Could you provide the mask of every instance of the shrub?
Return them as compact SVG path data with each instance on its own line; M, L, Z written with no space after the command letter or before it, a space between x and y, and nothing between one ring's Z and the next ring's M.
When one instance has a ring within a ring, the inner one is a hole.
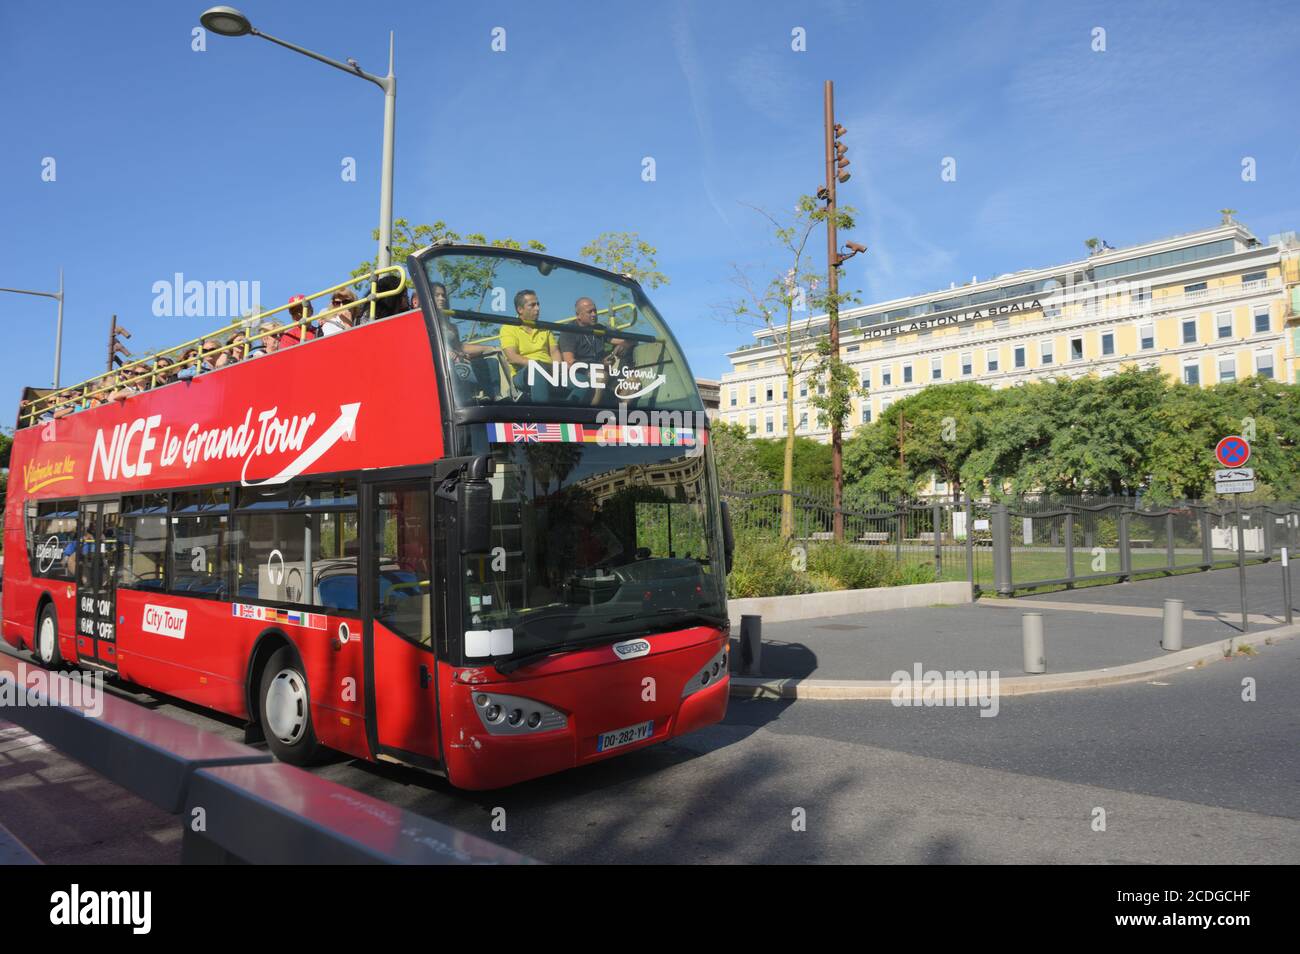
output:
M728 580L729 598L776 596L934 582L934 568L928 564L897 564L889 553L843 543L827 543L807 545L807 571L795 571L791 550L795 544L784 544L771 536L747 533L737 538L733 570Z
M790 549L777 538L746 535L737 539L732 572L728 578L728 593L731 598L790 595L814 591L806 573L797 572L793 567Z

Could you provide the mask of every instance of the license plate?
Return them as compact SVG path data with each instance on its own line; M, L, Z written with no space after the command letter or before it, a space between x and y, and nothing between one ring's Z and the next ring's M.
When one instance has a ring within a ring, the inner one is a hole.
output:
M597 745L597 752L603 752L650 738L653 734L654 721L647 721L635 725L601 734L598 738Z

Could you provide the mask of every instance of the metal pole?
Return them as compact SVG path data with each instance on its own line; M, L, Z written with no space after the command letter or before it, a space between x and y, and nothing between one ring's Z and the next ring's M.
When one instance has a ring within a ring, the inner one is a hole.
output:
M942 539L941 535L942 519L941 505L937 499L932 505L933 554L936 582L942 578Z
M742 615L740 631L740 652L741 658L740 673L744 676L761 676L761 627L762 619L761 615Z
M1172 570L1175 566L1176 558L1174 540L1174 520L1173 513L1169 511L1166 515L1167 558L1168 568Z
M1176 599L1166 599L1164 603L1161 647L1166 651L1182 650L1183 619L1184 605L1182 600Z
M837 181L834 124L833 83L828 79L824 85L825 156L827 201L828 294L827 307L830 352L833 368L840 358L838 316L838 272L839 262L836 216L836 191ZM838 415L832 415L831 427L832 469L833 539L838 542L843 540L842 493L842 442L841 423Z
M1073 586L1073 579L1075 575L1073 539L1074 527L1074 514L1071 510L1066 512L1065 521L1065 577L1070 581L1066 586Z
M53 389L58 390L60 386L62 337L63 329L64 289L63 268L59 270L59 289L57 295L57 303L56 335L53 382Z
M1290 626L1293 622L1293 616L1291 586L1289 566L1289 548L1285 546L1281 550L1281 560L1283 576L1283 591L1286 623Z
M1204 569L1212 568L1214 562L1213 543L1211 519L1208 507L1202 506L1199 510L1199 518L1202 540L1202 553Z
M1237 518L1237 539L1239 578L1241 609L1241 629L1243 633L1248 632L1248 621L1245 566L1245 553L1244 532L1240 494L1234 494Z
M1042 614L1038 612L1028 612L1023 615L1022 620L1023 663L1025 673L1036 674L1045 673L1045 653Z
M1129 520L1130 512L1121 505L1118 512L1118 543L1121 566L1120 581L1128 581L1131 577L1131 552Z
M991 517L992 523L995 589L999 595L1010 596L1013 592L1011 552L1009 530L1009 519L1007 507L1004 503L997 503L993 505Z
M974 538L973 501L968 493L965 497L966 533L966 573L968 582L975 585L974 568Z
M390 42L388 74L384 79L385 102L384 113L384 132L381 180L380 225L378 259L378 268L384 268L391 265L393 209L393 197L396 81L394 71L394 35L390 30Z

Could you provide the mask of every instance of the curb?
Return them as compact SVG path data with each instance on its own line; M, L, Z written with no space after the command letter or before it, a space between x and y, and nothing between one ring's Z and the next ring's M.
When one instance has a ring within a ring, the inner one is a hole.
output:
M1276 642L1300 635L1300 623L1247 634L1113 668L1000 678L997 695L1001 697L1099 687L1142 681L1155 676L1174 673L1189 667L1223 658L1223 648L1227 643L1257 645L1267 638ZM790 677L769 679L739 676L732 674L729 694L735 698L758 699L890 700L896 684L888 680L833 680Z

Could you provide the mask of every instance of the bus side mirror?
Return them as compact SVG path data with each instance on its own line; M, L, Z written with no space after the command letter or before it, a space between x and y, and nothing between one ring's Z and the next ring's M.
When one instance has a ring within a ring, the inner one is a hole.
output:
M483 553L491 550L491 519L492 489L488 479L493 469L491 456L482 455L473 459L466 467L458 488L458 514L460 525L461 553Z
M732 571L734 550L735 546L733 531L728 505L726 501L722 501L721 506L723 535L724 539L724 557L725 571L728 575Z

